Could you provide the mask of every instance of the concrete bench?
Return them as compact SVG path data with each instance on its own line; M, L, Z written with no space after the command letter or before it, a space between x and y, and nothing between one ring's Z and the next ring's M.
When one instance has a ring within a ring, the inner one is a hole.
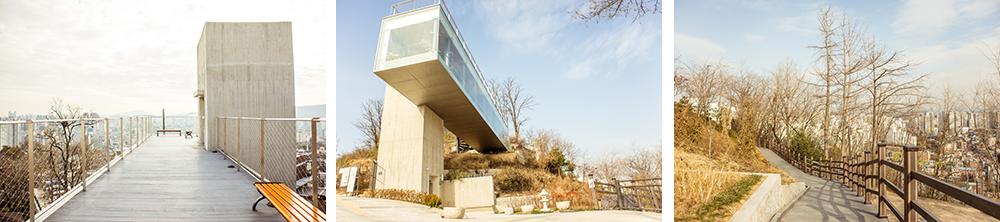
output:
M157 130L157 135L158 137L160 133L164 133L164 134L168 133L172 133L174 132L178 133L179 136L181 136L182 131L178 129L160 129L162 130Z
M262 196L253 204L252 210L256 212L256 206L261 200L266 199L272 204L287 221L326 221L324 213L316 208L310 203L283 184L279 182L256 182L254 185Z

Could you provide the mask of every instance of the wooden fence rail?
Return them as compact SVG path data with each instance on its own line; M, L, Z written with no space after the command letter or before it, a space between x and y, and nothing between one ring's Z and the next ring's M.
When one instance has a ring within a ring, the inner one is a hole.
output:
M597 193L616 195L617 205L611 209L624 210L650 211L662 213L662 178L655 178L628 180L619 180L612 178L610 183L606 183L596 182L593 178L593 174L588 175L593 184L591 187L595 204L595 209L602 209L602 204ZM625 203L627 198L634 200L634 202Z
M831 180L842 182L865 199L865 204L874 204L878 206L877 217L882 218L888 217L887 211L900 221L909 222L916 222L919 215L924 221L942 221L932 214L923 206L917 202L917 183L921 183L1000 220L1000 202L976 194L940 180L918 172L916 154L919 148L911 145L892 145L884 143L878 143L876 151L867 150L853 157L841 156L839 161L822 159L817 160L785 148L774 149L775 153L792 165L807 173ZM902 165L887 160L887 151L888 147L901 148L903 155ZM898 172L903 176L901 184L894 184L887 179L886 170L893 170ZM903 198L902 207L893 205L886 197L887 190Z

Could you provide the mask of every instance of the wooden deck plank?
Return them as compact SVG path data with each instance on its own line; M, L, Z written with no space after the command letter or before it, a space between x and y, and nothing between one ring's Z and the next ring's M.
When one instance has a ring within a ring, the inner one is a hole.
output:
M257 213L251 210L251 205L260 195L252 184L257 181L246 173L226 166L235 164L228 160L223 160L222 153L213 153L200 149L194 149L197 139L185 139L181 137L151 137L142 145L89 186L87 191L81 192L49 217L47 221L285 221L279 213L272 208L265 206L266 200L259 204Z

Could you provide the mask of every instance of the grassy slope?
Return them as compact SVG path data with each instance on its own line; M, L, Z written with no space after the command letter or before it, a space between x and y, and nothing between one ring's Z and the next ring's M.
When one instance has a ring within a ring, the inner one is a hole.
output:
M692 216L693 209L707 203L715 196L725 191L747 176L744 175L718 172L751 172L774 173L781 174L783 184L798 182L769 163L755 147L752 142L740 141L731 137L728 131L720 127L713 131L700 116L692 112L689 107L675 104L675 123L674 127L675 133L674 153L675 179L674 195L675 217ZM737 207L728 208L733 212L739 208Z

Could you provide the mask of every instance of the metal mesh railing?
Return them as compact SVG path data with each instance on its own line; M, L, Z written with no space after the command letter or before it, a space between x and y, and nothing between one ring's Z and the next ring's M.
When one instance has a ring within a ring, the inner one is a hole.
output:
M43 219L55 211L55 207L67 201L80 191L85 191L88 184L98 177L145 140L149 136L151 119L147 117L117 117L112 118L0 121L0 181L0 221L33 221L37 218Z
M214 146L223 152L225 156L238 165L237 170L245 170L259 181L272 182L281 182L302 196L315 201L314 205L324 211L325 183L325 135L326 121L318 118L308 119L274 118L223 117L218 117L216 131L211 133L217 136Z

